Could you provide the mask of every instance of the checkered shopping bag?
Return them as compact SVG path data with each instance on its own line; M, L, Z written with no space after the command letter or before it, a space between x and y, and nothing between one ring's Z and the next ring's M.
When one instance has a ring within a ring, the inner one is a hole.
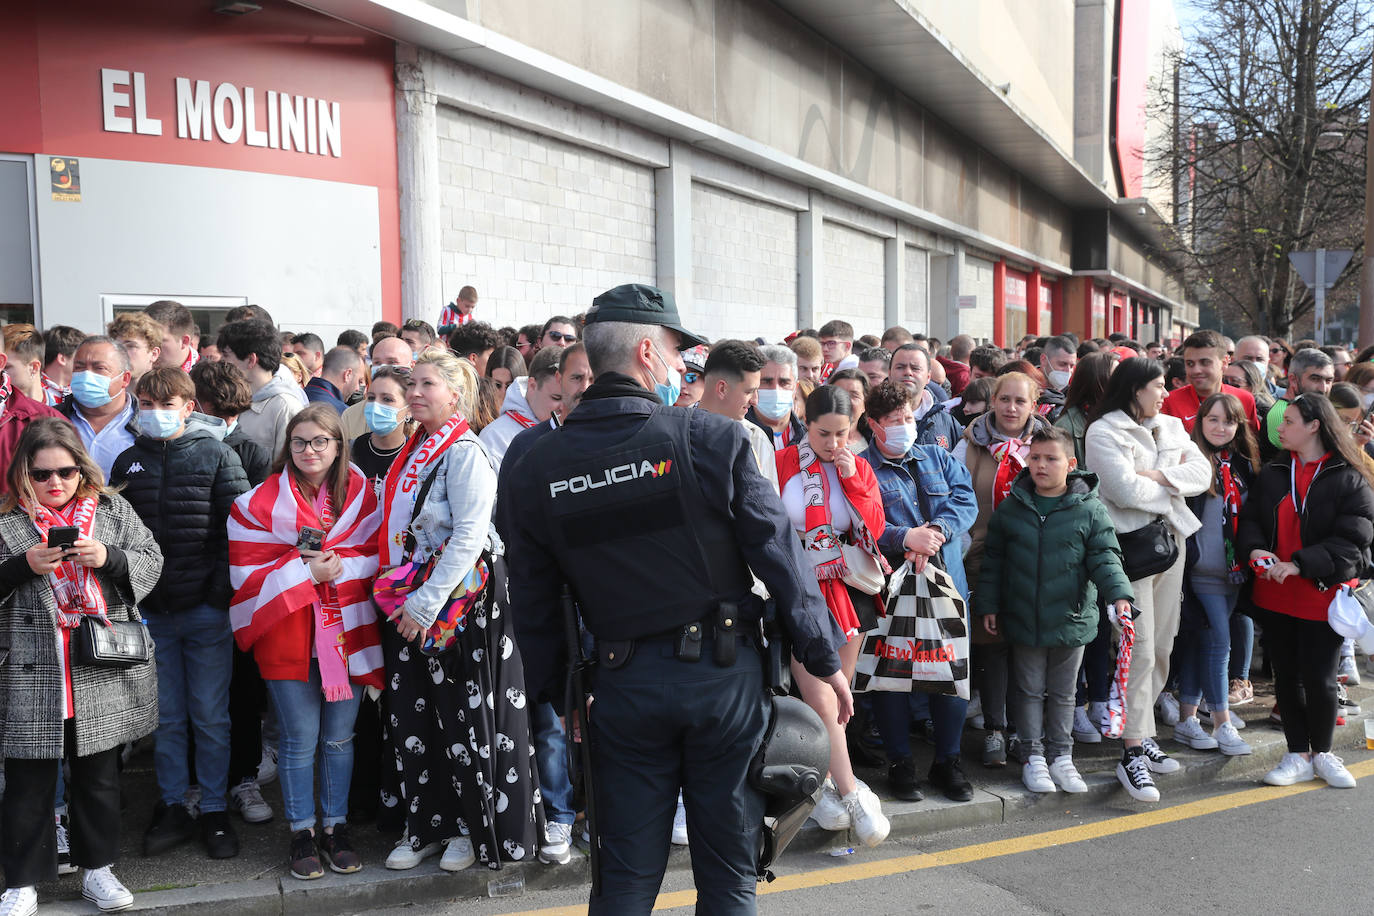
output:
M852 688L857 692L868 691L906 692L919 691L969 698L969 645L966 604L947 572L930 562L921 573L915 573L908 561L894 573L888 586L886 613L876 629L865 634Z

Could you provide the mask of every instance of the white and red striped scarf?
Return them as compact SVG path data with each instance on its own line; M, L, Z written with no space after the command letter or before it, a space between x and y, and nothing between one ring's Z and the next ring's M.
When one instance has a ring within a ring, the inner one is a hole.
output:
M199 359L198 352L193 348L188 346L188 354L181 365L182 370L189 373L194 366L198 363Z
M351 467L345 504L324 537L323 550L333 551L343 563L343 575L331 583L315 585L296 545L301 527L322 527L312 502L302 495L286 469L235 501L228 524L231 582L236 592L230 607L230 621L239 646L247 651L257 640L292 613L305 609L313 613L317 603L327 601L331 616L336 604L343 626L342 652L351 682L382 688L384 667L376 609L370 597L378 566L377 535L380 518L376 497L365 475Z
M73 562L61 562L47 577L58 608L58 623L65 629L75 629L83 616L91 616L107 622L107 605L94 571L90 568ZM96 497L74 499L61 509L53 509L37 504L25 506L44 543L51 528L69 526L78 528L78 539L91 539L98 502Z
M67 397L72 393L69 386L60 385L44 372L41 377L46 402L49 407L57 407Z
M503 412L525 430L536 425L536 421L532 418L521 412L516 410L507 410Z
M468 431L469 423L456 412L434 433L422 439L424 428L418 428L392 463L384 482L381 510L383 519L380 528L380 561L383 569L389 570L406 561L405 533L411 522L420 483L426 469L433 463L440 459L449 447Z

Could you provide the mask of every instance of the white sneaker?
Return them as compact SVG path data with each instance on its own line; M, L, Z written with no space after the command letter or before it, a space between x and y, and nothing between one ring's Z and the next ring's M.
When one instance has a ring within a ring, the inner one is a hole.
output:
M6 889L0 897L0 916L34 916L37 912L38 899L35 886L26 886Z
M842 801L848 813L852 827L859 841L865 846L871 848L880 844L890 833L890 823L881 811L879 799L866 785L859 783L855 791L844 797Z
M1356 781L1352 774L1345 767L1342 759L1330 752L1314 754L1312 764L1314 775L1324 781L1330 786L1336 788L1356 788Z
M1092 722L1086 707L1075 707L1072 729L1073 740L1077 743L1094 744L1101 743L1103 739L1101 732Z
M1347 685L1359 686L1361 682L1361 676L1354 656L1342 656L1339 662L1337 674L1339 681Z
M133 904L133 894L113 875L110 865L92 870L82 870L82 896L93 903L103 912L110 912L130 908Z
M66 818L61 816L56 818L55 831L58 862L58 875L74 874L78 868L72 863L71 858L69 833Z
M1218 741L1206 732L1202 727L1197 716L1190 716L1178 722L1173 731L1173 737L1175 741L1197 750L1211 750L1218 748Z
M823 787L821 798L811 813L811 817L821 829L829 831L847 830L851 825L850 813L838 793L832 780L827 778Z
M540 848L538 855L539 860L546 864L567 864L571 858L571 825L554 822L546 823L544 841Z
M1150 771L1159 774L1168 774L1176 772L1182 769L1182 765L1175 759L1163 752L1154 738L1145 738L1142 742L1142 746Z
M1089 789L1079 772L1078 772L1070 755L1062 755L1054 760L1048 767L1048 772L1055 785L1061 790L1067 793L1086 793Z
M436 842L427 845L418 850L413 849L408 837L403 837L388 856L385 862L385 868L396 870L406 870L416 867L425 859L439 853L443 848L443 844Z
M1269 771L1263 778L1263 782L1270 785L1279 786L1289 786L1298 783L1312 780L1315 774L1312 762L1304 758L1299 754L1289 752L1284 754L1278 765Z
M265 742L262 746L262 754L257 773L257 782L259 786L268 785L276 779L278 774L278 748Z
M1173 726L1178 724L1181 718L1179 705L1177 699L1166 690L1157 698L1156 709L1161 719L1166 725Z
M254 824L270 822L273 817L273 810L263 797L258 783L250 779L246 779L229 791L229 808L240 814L245 822Z
M689 845L685 807L681 795L679 795L672 829L671 840L672 845L685 846Z
M1028 790L1038 793L1052 793L1057 791L1056 784L1051 778L1045 757L1040 755L1030 755L1022 770L1022 781Z
M1100 733L1103 726L1108 725L1108 704L1105 702L1093 701L1088 703L1087 713L1089 721Z
M1228 721L1215 727L1212 736L1222 754L1228 756L1241 756L1250 754L1252 750L1251 746L1242 739L1232 721Z
M476 858L471 841L468 837L454 837L449 840L439 864L441 869L450 872L462 871L475 863Z

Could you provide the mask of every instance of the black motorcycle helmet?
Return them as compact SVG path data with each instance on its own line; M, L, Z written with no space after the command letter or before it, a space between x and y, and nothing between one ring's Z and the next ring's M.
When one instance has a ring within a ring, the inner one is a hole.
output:
M771 866L802 826L817 802L830 762L830 745L828 733L818 714L802 701L791 696L776 696L772 698L771 716L763 743L751 763L748 778L751 785L765 794L766 803L758 872L760 877L772 880Z

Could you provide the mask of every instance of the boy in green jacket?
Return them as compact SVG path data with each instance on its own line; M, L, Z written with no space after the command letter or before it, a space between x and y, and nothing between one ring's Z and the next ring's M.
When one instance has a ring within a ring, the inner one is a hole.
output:
M1097 595L1116 605L1117 614L1129 614L1133 593L1124 571L1113 523L1096 496L1097 476L1076 469L1071 440L1062 429L1049 428L1032 435L1027 464L989 521L979 582L973 593L973 608L990 635L1001 633L1012 646L1013 701L1019 733L1029 752L1022 776L1025 786L1033 792L1087 792L1087 786L1073 764L1071 733L1076 682L1085 646L1095 637L1098 625Z

